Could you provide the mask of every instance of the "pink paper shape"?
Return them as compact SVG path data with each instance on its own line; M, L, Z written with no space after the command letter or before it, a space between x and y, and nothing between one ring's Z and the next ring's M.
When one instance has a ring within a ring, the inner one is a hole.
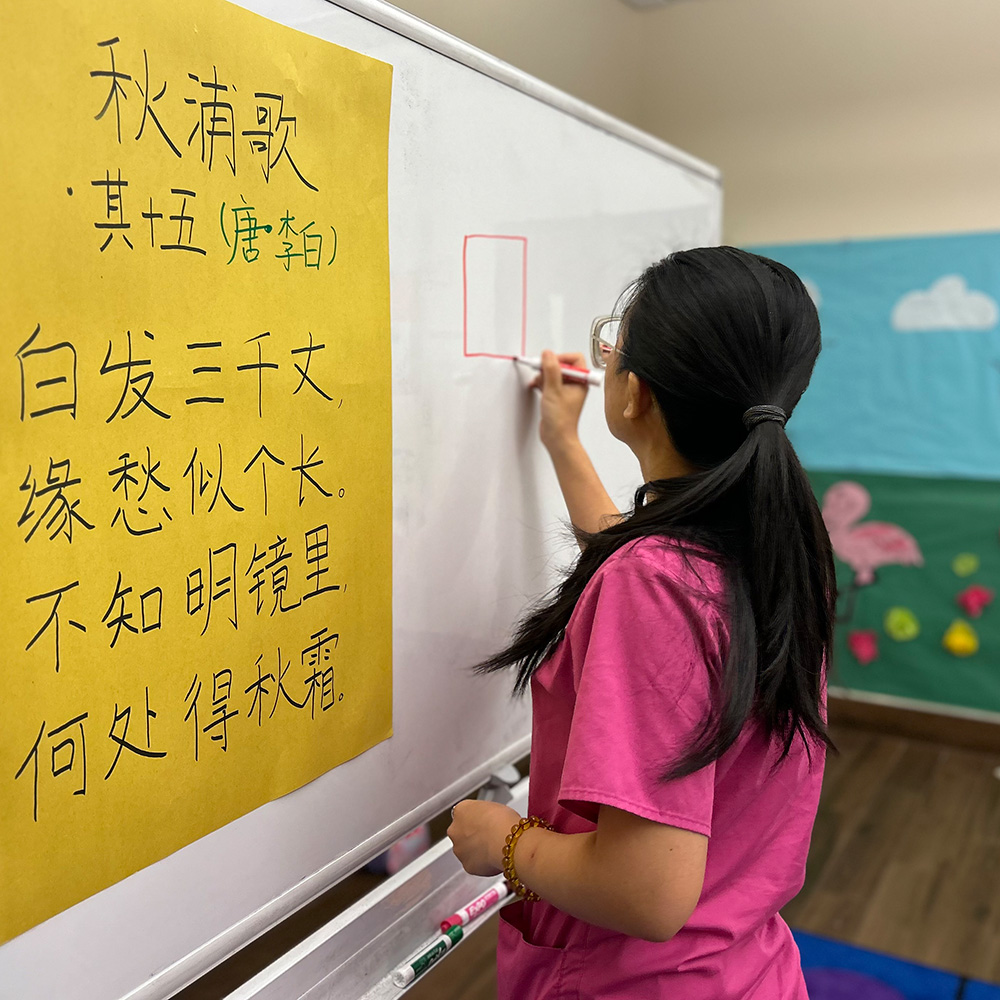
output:
M858 522L870 511L871 501L869 491L856 482L844 481L832 485L824 495L822 512L835 554L855 571L855 585L864 586L875 582L874 570L885 565L923 566L923 557L918 544L911 534L894 524L876 521Z
M854 630L848 634L847 643L850 651L862 666L866 666L878 658L878 633L874 630Z
M956 602L969 617L976 618L980 617L987 606L992 603L995 595L994 590L979 584L972 584L956 596Z

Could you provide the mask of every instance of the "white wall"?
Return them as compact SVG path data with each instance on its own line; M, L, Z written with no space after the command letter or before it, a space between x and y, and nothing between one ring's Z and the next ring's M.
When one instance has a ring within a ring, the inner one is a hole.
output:
M652 11L635 11L617 0L403 0L401 6L478 46L723 168L726 195L725 239L736 244L1000 228L1000 3L995 0L683 0Z

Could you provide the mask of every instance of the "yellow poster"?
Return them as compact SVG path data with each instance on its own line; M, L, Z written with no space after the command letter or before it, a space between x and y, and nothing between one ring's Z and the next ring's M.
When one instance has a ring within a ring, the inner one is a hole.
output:
M0 578L0 653L4 677L0 719L0 942L356 755L391 735L391 454L387 170L391 67L215 0L46 0L45 4L2 0L6 55L0 64L4 239L0 257L0 530L5 566Z

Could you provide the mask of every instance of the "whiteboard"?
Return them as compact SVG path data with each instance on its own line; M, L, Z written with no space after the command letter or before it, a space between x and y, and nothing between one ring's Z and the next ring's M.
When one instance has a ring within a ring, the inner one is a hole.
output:
M510 702L508 677L474 678L466 668L499 647L525 603L551 586L573 555L557 483L537 438L537 405L525 388L527 378L509 362L467 353L585 349L591 319L611 310L620 291L646 264L675 249L719 242L722 195L717 171L505 66L377 0L243 0L245 8L394 65L389 164L389 217L393 371L393 551L394 737L355 759L80 903L0 947L1 1000L101 1000L168 996L359 866L400 835L480 784L494 767L518 757L529 748L529 705ZM639 478L632 456L606 433L598 391L583 413L582 434L614 498L627 505Z

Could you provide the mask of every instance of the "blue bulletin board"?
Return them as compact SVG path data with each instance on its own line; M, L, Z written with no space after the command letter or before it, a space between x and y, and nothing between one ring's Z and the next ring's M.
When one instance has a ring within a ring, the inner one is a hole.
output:
M758 247L753 250L790 266L802 277L819 309L824 344L811 384L789 423L788 432L815 486L834 543L841 593L833 683L855 690L915 699L953 708L1000 711L1000 612L992 602L1000 574L1000 233L971 234Z

